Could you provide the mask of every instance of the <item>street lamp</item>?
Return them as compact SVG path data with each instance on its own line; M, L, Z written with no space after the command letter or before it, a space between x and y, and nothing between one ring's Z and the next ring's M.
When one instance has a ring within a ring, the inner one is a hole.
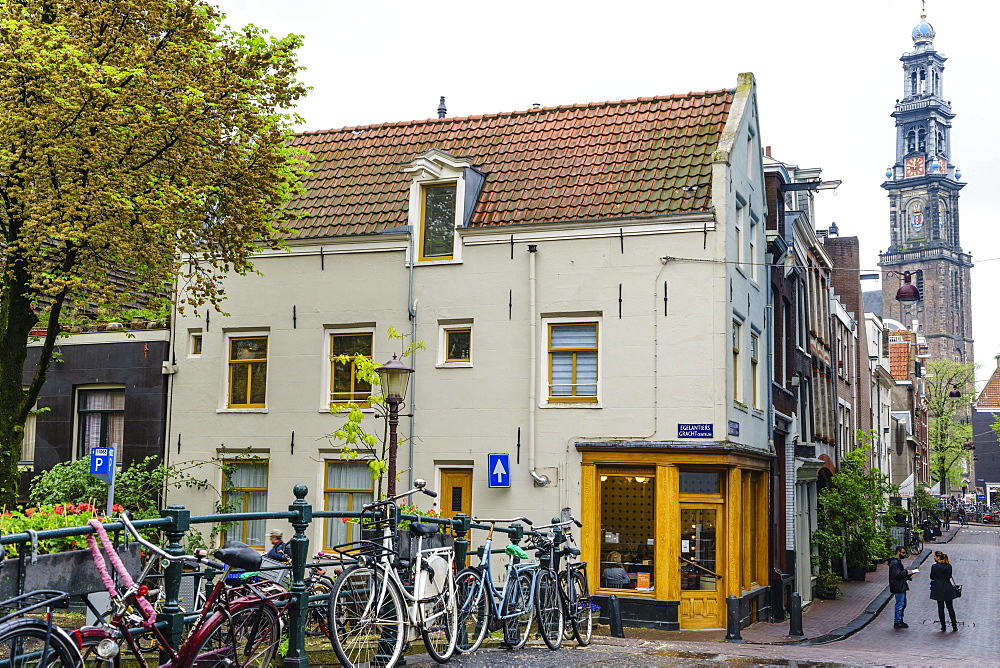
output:
M397 430L399 419L399 409L405 397L410 374L415 371L406 366L394 355L392 359L377 370L379 375L385 400L389 407L388 418L389 432L387 496L391 497L395 494L396 472L397 466L396 459L398 439Z
M903 283L898 289L894 299L900 302L908 305L916 302L920 300L920 293L918 288L911 283L911 276L918 274L922 274L922 270L911 271L905 271L900 274L899 272L891 272L902 277Z

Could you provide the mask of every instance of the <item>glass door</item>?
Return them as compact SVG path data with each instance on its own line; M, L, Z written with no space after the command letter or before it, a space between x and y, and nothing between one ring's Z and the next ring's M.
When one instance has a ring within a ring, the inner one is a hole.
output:
M680 606L679 615L681 628L720 628L725 626L725 611L722 605L722 577L719 567L719 547L724 544L724 527L721 520L721 506L715 505L682 503L680 508L679 545L679 556L678 567L680 587Z

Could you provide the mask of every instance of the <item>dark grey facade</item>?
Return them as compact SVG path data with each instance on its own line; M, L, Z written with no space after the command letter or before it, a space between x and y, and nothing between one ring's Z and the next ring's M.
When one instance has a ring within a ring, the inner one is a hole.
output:
M169 343L166 330L136 332L134 339L125 338L125 334L87 333L73 335L69 343L58 345L59 359L52 363L37 403L39 411L34 418L34 462L22 472L21 497L26 498L30 478L58 463L75 459L81 453L81 392L113 391L123 393L118 461L124 465L151 456L163 457L167 415L167 399L170 375L164 373L163 362L169 359ZM25 371L24 383L29 383L38 354L38 348L29 348L29 363ZM91 336L103 342L87 343ZM122 340L108 341L119 335Z

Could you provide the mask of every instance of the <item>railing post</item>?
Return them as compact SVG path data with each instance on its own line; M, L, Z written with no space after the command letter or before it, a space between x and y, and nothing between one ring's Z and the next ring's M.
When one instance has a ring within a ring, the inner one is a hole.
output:
M524 533L524 527L519 523L513 523L509 525L510 532L509 537L509 542L516 545L523 539ZM512 557L515 564L520 563L520 559L516 557Z
M455 535L454 546L456 564L459 571L467 566L467 556L469 543L468 538L468 534L470 530L471 519L466 515L462 513L458 513L453 519L452 527Z
M167 624L163 634L172 648L176 650L183 643L184 625L184 613L180 607L179 596L183 566L182 561L171 561L164 570L163 583L166 599L162 611L158 616L158 620L165 620ZM167 540L166 553L173 555L182 555L186 553L181 542L190 526L190 512L181 505L170 504L166 509L161 510L161 516L170 519L171 525L164 530ZM160 659L162 663L169 661L169 657L165 652L161 652Z
M288 650L282 664L283 668L310 665L305 650L305 627L308 609L308 595L304 581L306 564L308 560L309 540L305 532L312 519L312 509L305 499L309 489L303 484L298 484L292 489L296 499L288 508L295 515L290 521L295 531L290 543L292 570L291 602L288 611L289 618L288 637Z

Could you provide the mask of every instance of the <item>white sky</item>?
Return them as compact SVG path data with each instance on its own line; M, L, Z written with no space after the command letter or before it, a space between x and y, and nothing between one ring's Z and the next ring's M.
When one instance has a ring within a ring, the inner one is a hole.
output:
M299 61L308 69L301 77L313 89L297 109L306 121L298 130L314 130L435 117L439 96L446 95L449 116L464 116L547 106L732 88L739 72L752 71L757 79L762 141L777 159L805 167L822 167L824 178L844 180L838 191L819 193L817 228L836 222L842 236L860 236L863 267L877 270L877 252L888 247L888 199L881 185L887 165L894 163L895 129L891 113L904 84L899 56L913 48L909 32L920 20L921 0L772 0L618 1L513 0L497 3L458 1L215 0L235 28L251 22L275 34L297 33L306 37ZM954 112L951 159L969 185L961 192L960 209L963 249L973 254L973 320L979 380L990 377L1000 348L1000 317L993 294L1000 285L1000 235L991 227L1000 173L1000 135L994 125L1000 106L995 28L1000 24L1000 3L996 0L927 0L927 19L936 29L935 48L947 58L943 88Z

